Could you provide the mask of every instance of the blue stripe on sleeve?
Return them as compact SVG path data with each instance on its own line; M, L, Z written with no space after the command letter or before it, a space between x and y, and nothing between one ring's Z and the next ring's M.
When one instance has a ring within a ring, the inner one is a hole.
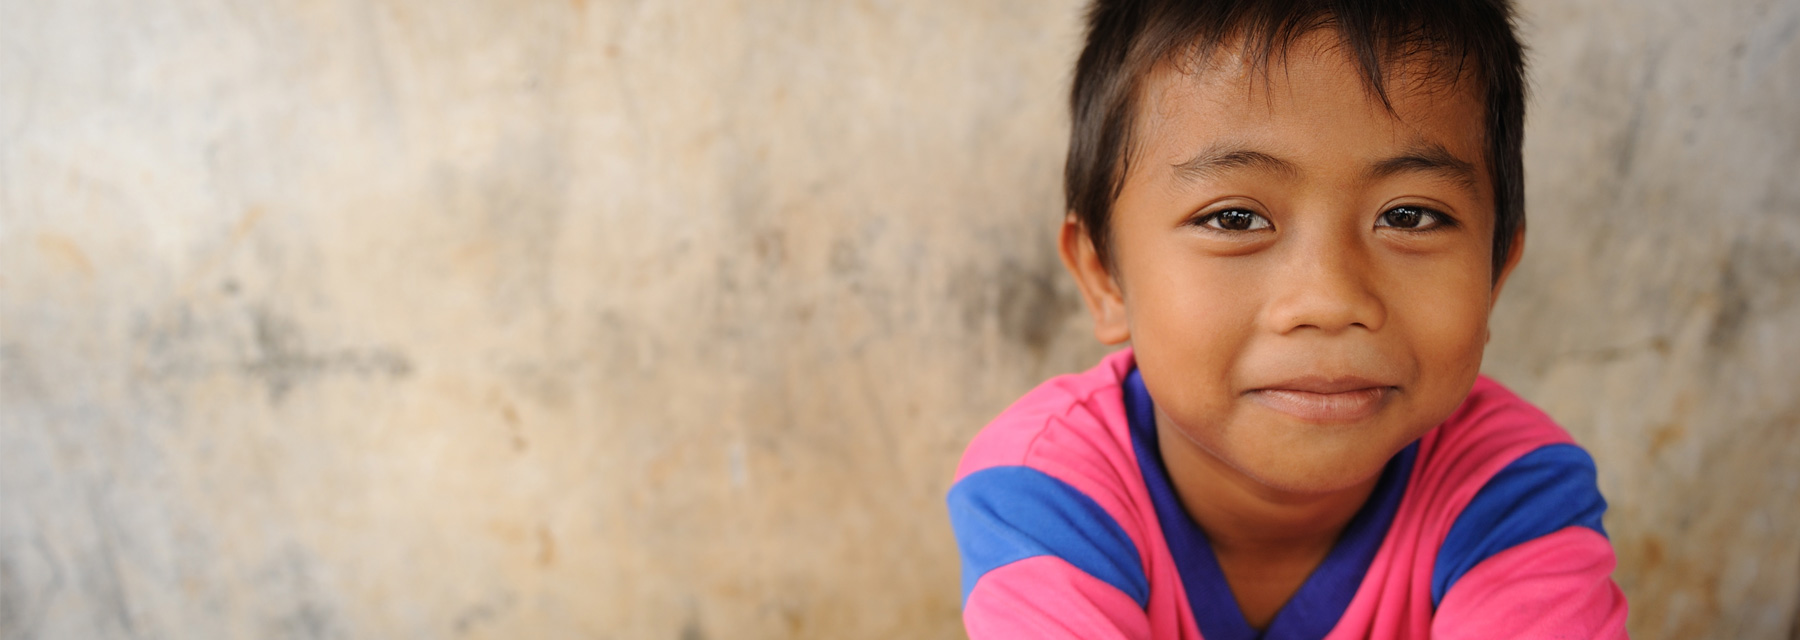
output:
M1479 562L1517 545L1571 526L1583 526L1605 535L1601 519L1607 505L1597 488L1595 464L1588 453L1573 444L1550 444L1519 457L1495 475L1478 492L1453 523L1438 552L1432 578L1432 601L1436 607L1452 585Z
M990 571L1019 560L1046 555L1060 558L1082 571L1121 590L1142 606L1147 606L1149 588L1136 547L1124 530L1097 502L1074 487L1039 470L1022 466L999 466L971 473L953 486L948 496L950 517L961 552L963 600L965 604L978 580Z

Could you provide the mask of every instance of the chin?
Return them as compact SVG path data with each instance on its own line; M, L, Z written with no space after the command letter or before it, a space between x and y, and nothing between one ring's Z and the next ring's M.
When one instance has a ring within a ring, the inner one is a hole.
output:
M1281 493L1295 495L1327 495L1352 489L1375 477L1381 469L1377 468L1374 472L1366 475L1354 474L1328 474L1306 475L1298 477L1277 474L1253 475L1262 485Z
M1297 451L1290 447L1258 465L1237 465L1240 472L1269 488L1284 493L1303 495L1327 494L1351 489L1376 479L1393 456L1402 446L1386 453L1365 451L1347 452L1334 450L1316 451Z

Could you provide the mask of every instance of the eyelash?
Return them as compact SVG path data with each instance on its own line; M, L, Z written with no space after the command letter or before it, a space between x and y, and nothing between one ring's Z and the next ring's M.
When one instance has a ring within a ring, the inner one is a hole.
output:
M1412 232L1428 232L1457 226L1458 222L1444 212L1426 207L1411 205L1401 205L1385 210L1376 220L1376 226ZM1235 207L1218 211L1198 218L1191 223L1214 231L1237 233L1257 231L1272 228L1272 223L1267 217L1247 209ZM1403 227L1384 223L1392 213L1406 211L1415 213L1420 217L1419 226ZM1252 217L1249 228L1239 229L1227 228L1223 226L1223 218L1228 214L1244 214Z
M1234 207L1211 213L1193 221L1193 224L1214 231L1233 233L1259 231L1272 228L1272 223L1267 217L1244 208ZM1226 228L1221 224L1223 215L1235 213L1246 214L1253 218L1250 223L1253 227L1245 229L1234 229ZM1260 223L1260 227L1253 226Z
M1455 227L1459 223L1448 215L1441 211L1425 207L1413 205L1401 205L1385 210L1376 220L1376 227L1388 227L1403 231L1416 232L1426 232ZM1421 226L1407 227L1401 227L1383 223L1391 214L1401 211L1411 211L1419 215ZM1428 226L1424 226L1427 219L1432 221Z

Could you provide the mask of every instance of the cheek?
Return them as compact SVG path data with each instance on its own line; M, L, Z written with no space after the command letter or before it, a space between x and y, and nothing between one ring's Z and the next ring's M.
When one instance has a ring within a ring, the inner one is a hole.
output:
M1138 276L1128 281L1127 308L1137 363L1160 409L1193 426L1225 423L1233 412L1232 379L1244 349L1253 341L1257 306L1255 273L1242 268L1239 261L1210 258L1191 251L1169 250L1153 256L1141 255L1132 266Z
M1492 298L1485 269L1467 269L1465 273L1445 278L1430 287L1421 287L1399 302L1403 307L1399 329L1403 331L1421 374L1420 390L1430 396L1428 404L1447 413L1460 403L1479 372L1488 333L1488 321Z
M1488 305L1485 296L1464 296L1460 299L1444 296L1413 302L1414 310L1408 314L1407 328L1416 338L1418 354L1426 361L1466 361L1473 355L1477 365L1487 333Z
M1257 306L1253 293L1260 289L1253 280L1255 273L1247 273L1231 260L1210 259L1188 252L1170 251L1154 256L1144 256L1135 266L1138 276L1130 281L1126 303L1133 345L1139 355L1140 366L1150 370L1168 370L1176 374L1166 379L1181 380L1185 384L1221 384L1227 379L1239 351L1251 340Z

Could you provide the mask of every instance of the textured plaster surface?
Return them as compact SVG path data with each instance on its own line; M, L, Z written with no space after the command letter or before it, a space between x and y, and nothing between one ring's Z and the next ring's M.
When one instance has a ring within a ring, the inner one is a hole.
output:
M959 637L957 564L941 501L961 448L980 425L1040 379L1088 366L1101 354L1053 250L1065 129L1063 97L1078 36L1078 2L277 2L0 2L0 638L774 638ZM1486 369L1556 415L1598 459L1636 638L1795 638L1800 584L1800 214L1800 2L1557 1L1526 2L1536 90L1527 148L1531 224L1526 260L1501 299Z
M1601 487L1613 505L1606 522L1621 560L1616 577L1632 600L1631 629L1638 638L1800 638L1800 329L1800 2L1744 1L1709 3L1661 1L1532 2L1527 5L1536 94L1527 135L1529 230L1525 261L1500 298L1485 368L1559 419L1598 459Z

